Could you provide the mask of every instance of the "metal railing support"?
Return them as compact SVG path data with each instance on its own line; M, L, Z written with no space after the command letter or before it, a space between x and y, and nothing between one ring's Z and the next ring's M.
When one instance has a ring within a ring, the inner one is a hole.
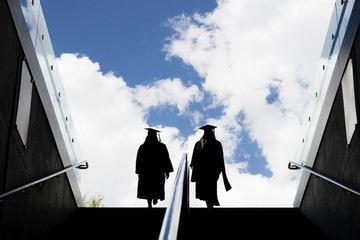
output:
M69 166L60 171L57 172L48 176L35 181L31 182L20 187L19 187L7 192L0 195L0 199L2 199L12 194L30 187L34 185L38 184L45 181L57 176L71 170L75 168L82 169L87 169L89 165L87 160L86 160L84 161L83 161L74 165Z
M177 239L177 237L180 220L180 216L185 204L187 209L189 201L188 196L183 196L184 194L188 195L188 170L187 155L188 154L184 153L181 160L175 180L173 190L171 196L169 205L166 210L159 237L159 240Z
M321 178L330 182L350 192L360 196L360 192L353 189L344 185L344 184L338 182L317 172L316 172L311 168L307 166L303 165L290 161L288 165L288 168L291 170L295 170L302 169Z

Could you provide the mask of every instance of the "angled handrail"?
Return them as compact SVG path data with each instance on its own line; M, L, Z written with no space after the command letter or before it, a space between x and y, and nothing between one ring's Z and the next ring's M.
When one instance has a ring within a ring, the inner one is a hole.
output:
M187 191L188 187L188 170L187 155L188 154L184 153L181 160L175 180L171 196L169 205L166 210L159 237L159 240L176 239L177 237L178 229L180 221L180 214L184 203L188 206L188 195ZM186 196L187 195L185 200L183 200L183 195L185 191Z
M316 172L309 167L304 165L301 165L292 161L290 161L288 165L288 167L290 170L294 170L303 169L317 176L334 184L348 191L360 196L360 192L353 189L344 185L344 184L338 182L317 172Z
M82 169L87 169L89 165L87 160L86 160L84 161L83 161L74 165L71 165L67 167L62 170L47 176L47 177L42 178L19 187L7 192L0 195L0 199L2 199L12 194L22 190L28 188L32 186L50 179L59 175L75 168Z

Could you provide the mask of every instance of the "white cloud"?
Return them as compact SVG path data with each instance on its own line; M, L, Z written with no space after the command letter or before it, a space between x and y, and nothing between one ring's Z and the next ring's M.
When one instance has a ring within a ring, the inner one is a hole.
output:
M229 176L233 189L227 192L225 191L222 178L218 182L218 190L219 200L222 206L231 207L268 207L291 206L293 199L293 190L298 185L293 181L286 181L279 183L276 179L264 177L260 174L254 175L247 173L243 173L239 174L239 169L241 173L241 166L240 164L240 170L238 164L227 165L227 173Z
M311 83L314 77L332 7L327 0L285 0L271 1L219 0L217 8L213 11L204 15L196 14L192 16L182 15L169 20L169 24L176 31L164 48L167 53L167 58L178 57L191 66L204 78L201 89L193 84L185 84L178 78L158 80L149 85L139 85L133 88L127 86L125 80L110 73L101 73L99 64L91 61L88 57L72 54L62 54L58 60L58 64L70 104L85 159L90 160L90 168L82 173L82 191L89 194L102 193L105 197L104 202L106 206L146 206L146 201L136 199L137 177L135 173L135 158L138 147L144 140L147 115L152 108L163 107L176 107L179 115L189 117L194 125L204 120L205 114L198 110L191 110L191 103L201 102L204 97L203 91L208 91L213 100L208 109L223 105L222 117L205 119L217 126L216 137L222 142L226 159L228 175L234 189L225 193L221 178L218 187L220 203L224 206L291 206L296 187L295 174L287 169L287 162L292 159L294 150L294 139L311 92ZM165 186L168 194L171 190L173 181L182 153L187 151L190 159L194 144L202 135L201 131L183 138L175 126L155 126L162 130L162 141L167 144L175 171ZM248 132L251 140L256 141L261 149L273 174L271 178L260 175L251 175L246 171L251 162L237 162L236 151L241 143L241 135L244 129ZM267 103L266 98L270 93L270 87L277 87L278 99L273 105ZM191 205L196 206L206 204L194 199L194 185L191 183Z
M188 87L184 86L180 78L174 78L173 80L169 79L159 80L150 85L145 86L143 85L137 85L134 90L135 100L140 103L143 108L147 109L151 107L157 107L161 105L171 105L176 106L179 111L179 114L184 114L189 106L190 102L199 102L203 100L203 95L195 84Z
M146 133L143 128L147 126L146 119L148 108L161 105L176 105L180 112L185 111L190 101L197 100L202 96L196 86L184 87L180 79L169 79L156 81L153 86L138 86L134 88L128 87L122 77L116 77L112 72L104 74L100 71L100 65L91 61L88 57L77 54L62 54L57 63L59 67L72 112L74 121L82 149L84 159L89 160L90 166L86 171L82 171L82 181L81 185L82 191L90 196L99 193L105 196L104 202L105 206L114 206L133 205L145 206L146 201L136 199L137 179L135 172L135 160L138 147L143 143ZM167 144L175 170L176 170L184 150L181 150L184 140L179 136L179 130L173 127L155 126L162 130L162 140ZM167 192L170 192L175 174L174 172L167 183ZM182 92L175 92L176 88L185 93L180 97L176 98ZM139 105L138 101L142 101L143 105ZM175 98L169 98L171 93Z
M239 137L243 127L248 131L251 139L257 142L268 163L267 167L273 172L273 178L268 178L257 175L239 174L236 167L228 165L235 186L231 193L223 196L232 196L235 200L228 199L228 202L236 203L236 194L245 195L249 201L237 201L249 205L252 199L255 205L291 205L296 188L293 179L295 175L287 169L287 162L293 159L296 146L295 139L306 107L309 101L313 82L333 4L325 0L318 1L306 0L285 0L273 1L259 0L255 1L219 0L217 8L213 11L204 15L196 14L192 16L181 15L171 19L167 22L175 31L164 48L167 53L167 58L178 57L191 66L205 79L201 86L215 97L213 106L225 106L224 114L217 123L221 126L218 137L223 143L226 157L231 159L240 142ZM277 87L278 99L272 105L265 100L270 93L270 87ZM236 120L240 113L245 119L241 122ZM251 191L247 185L253 186Z

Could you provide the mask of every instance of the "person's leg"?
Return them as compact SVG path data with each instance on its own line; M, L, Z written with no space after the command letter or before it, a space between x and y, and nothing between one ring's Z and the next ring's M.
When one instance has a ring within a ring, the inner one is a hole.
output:
M149 209L153 207L152 206L151 199L147 199L148 205L148 207Z
M211 212L213 209L213 205L210 201L206 201L207 207L209 212Z

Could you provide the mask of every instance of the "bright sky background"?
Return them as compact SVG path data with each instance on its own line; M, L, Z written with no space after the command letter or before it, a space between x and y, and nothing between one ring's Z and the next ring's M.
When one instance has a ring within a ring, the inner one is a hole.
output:
M137 178L135 167L136 151L147 135L143 127L152 126L162 130L161 138L168 148L175 170L166 184L166 197L170 194L178 165L183 152L187 152L190 161L194 144L203 135L198 127L208 123L218 126L215 137L223 143L227 173L233 189L226 193L221 177L218 183L218 193L221 206L292 206L299 178L299 172L287 170L287 163L294 158L303 117L311 95L312 83L315 76L334 1L324 0L217 0L156 0L152 1L140 0L65 0L61 1L41 1L60 71L79 137L84 159L90 160L90 168L82 173L81 190L89 196L99 193L105 196L104 201L105 206L146 206L146 201L136 198ZM194 184L191 184L191 206L206 206L194 197ZM167 200L157 205L163 207Z

